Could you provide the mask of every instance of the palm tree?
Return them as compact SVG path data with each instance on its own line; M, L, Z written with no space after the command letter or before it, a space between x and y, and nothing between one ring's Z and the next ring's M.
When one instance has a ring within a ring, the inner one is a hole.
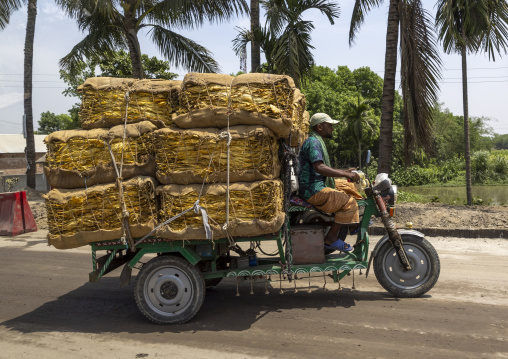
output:
M202 24L207 20L220 22L233 16L248 12L248 6L245 0L55 0L69 15L77 20L79 29L86 33L85 38L74 47L69 54L60 60L60 65L72 73L77 63L84 58L94 58L112 50L129 49L133 70L133 77L142 78L143 74L141 60L141 53L138 34L141 29L150 28L149 34L151 40L168 61L191 71L206 72L217 72L220 68L207 49L190 39L176 33L171 29L192 29Z
M37 11L37 0L26 0L27 6L27 23L25 40L24 57L24 122L26 134L27 184L29 188L35 189L36 185L36 165L35 146L33 126L32 93L32 79L33 57L33 50L35 26ZM11 14L22 6L23 2L16 0L0 0L0 30L5 28L8 23Z
M429 151L431 144L432 114L433 105L437 102L438 82L440 78L441 63L437 50L436 42L429 15L424 9L420 0L390 0L387 27L384 77L380 134L378 172L390 173L392 149L393 127L393 109L395 90L395 78L397 63L397 51L400 31L401 77L402 92L404 103L404 136L406 165L409 161L415 148L420 145ZM349 39L350 45L354 44L355 39L368 11L382 4L383 0L356 0L351 20Z
M485 51L495 62L495 52L506 52L508 36L508 6L505 0L439 0L437 6L436 25L439 30L439 39L442 43L446 53L456 52L461 54L462 62L464 129L466 176L466 188L467 204L472 206L471 158L470 153L467 78L467 51L472 52Z
M260 28L260 7L259 0L251 0L250 5L250 15L251 25L250 29L251 33L257 32ZM260 46L259 42L254 39L251 42L251 72L260 72L261 68L260 50Z
M270 30L277 38L277 45L274 54L274 62L276 70L279 74L286 74L292 77L297 87L300 87L301 80L308 74L314 62L313 54L310 51L315 48L311 45L311 38L310 34L314 28L313 22L303 20L303 13L308 10L313 9L317 9L328 18L330 24L334 25L334 19L339 17L340 12L338 6L335 2L327 0L263 0L261 2L266 11L267 21Z
M377 124L375 120L375 116L368 103L358 94L356 103L350 103L348 111L345 120L355 139L358 144L358 154L359 166L360 170L362 165L361 157L363 137L364 133L367 132L374 133Z
M258 71L251 70L255 72L276 73L274 59L274 55L277 44L277 39L271 31L266 27L261 27L254 32L237 27L236 29L238 32L237 36L232 40L233 44L233 49L238 57L246 47L248 43L256 42L259 46L260 50L264 53L266 62L264 64L260 65Z

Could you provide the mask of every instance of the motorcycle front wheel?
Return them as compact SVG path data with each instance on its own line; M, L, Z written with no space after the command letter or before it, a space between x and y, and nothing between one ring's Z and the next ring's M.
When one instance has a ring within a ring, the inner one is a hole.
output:
M433 288L439 277L440 271L440 262L439 257L434 247L424 238L409 234L402 234L403 245L411 266L411 270L406 271L401 264L395 250L389 240L383 244L374 258L373 266L375 275L378 281L383 288L396 297L408 298L419 297L426 293Z

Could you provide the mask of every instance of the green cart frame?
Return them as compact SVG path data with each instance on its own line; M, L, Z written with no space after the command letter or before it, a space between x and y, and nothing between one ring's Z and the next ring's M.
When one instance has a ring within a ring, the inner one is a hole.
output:
M410 262L412 267L410 271L402 267L396 258L395 250L387 235L380 240L372 252L369 260L369 237L368 230L371 217L380 215L373 197L357 201L363 214L352 252L326 255L323 263L299 264L292 263L290 226L298 216L307 211L314 211L305 207L294 206L288 207L285 226L276 234L263 236L234 238L234 243L276 241L279 254L274 257L258 257L253 266L238 265L240 256L231 256L231 242L226 238L212 241L206 240L197 240L175 241L154 237L148 237L135 246L135 250L131 250L119 241L96 242L91 244L93 270L88 277L91 282L98 282L102 276L123 265L120 281L121 286L129 284L132 268L141 269L136 278L135 299L140 310L148 319L158 324L176 324L188 321L198 312L204 300L206 287L218 284L223 277L245 277L249 278L279 276L278 281L286 278L291 281L294 275L309 273L325 272L337 282L354 270L365 269L367 275L371 260L374 259L374 271L380 284L392 294L401 297L413 297L420 296L432 288L439 275L439 259L435 250L430 243L425 240L423 234L410 230L399 230ZM151 255L152 259L140 266L142 258L147 255ZM325 227L321 224L314 224L317 229Z

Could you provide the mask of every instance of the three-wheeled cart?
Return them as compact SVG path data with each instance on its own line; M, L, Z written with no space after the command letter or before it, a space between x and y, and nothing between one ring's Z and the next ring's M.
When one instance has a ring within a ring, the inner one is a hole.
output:
M358 201L361 215L361 223L357 233L353 251L346 253L335 252L325 255L323 248L323 236L334 217L307 207L291 205L286 206L286 222L279 232L267 236L217 239L212 242L205 240L175 241L154 237L149 237L137 242L134 248L128 247L120 241L97 242L91 244L92 252L93 270L90 274L90 281L97 282L102 276L120 266L124 266L120 279L121 285L129 283L132 269L138 268L134 293L138 307L149 320L159 324L173 324L187 322L198 312L205 298L206 287L216 285L225 277L263 278L268 281L294 280L295 275L302 276L320 273L331 276L336 283L353 270L365 270L367 276L372 260L375 275L381 285L395 297L415 297L423 295L433 287L439 277L439 258L434 248L419 232L412 230L397 230L401 242L398 247L390 232L379 241L369 257L369 240L368 227L372 216L385 217L387 212L379 202L380 192L374 188L365 199ZM278 248L275 257L260 257L252 250L243 251L237 244L247 242L261 244L268 241L276 242ZM402 257L406 256L406 263L400 256L400 245L403 241ZM146 263L139 262L146 256L153 257Z

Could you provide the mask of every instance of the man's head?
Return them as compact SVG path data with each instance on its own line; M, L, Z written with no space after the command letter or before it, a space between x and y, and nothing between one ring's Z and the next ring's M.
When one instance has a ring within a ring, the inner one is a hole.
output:
M321 136L327 138L332 138L332 134L333 130L332 125L337 124L339 121L331 119L330 116L324 113L315 113L310 119L310 127L317 133Z

